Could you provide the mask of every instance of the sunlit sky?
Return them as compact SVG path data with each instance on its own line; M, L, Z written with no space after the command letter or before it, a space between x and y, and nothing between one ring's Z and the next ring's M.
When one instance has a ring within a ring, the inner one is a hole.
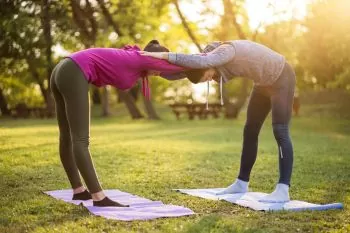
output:
M293 18L302 19L306 14L308 0L246 0L245 6L249 19L249 24L253 31L257 29L263 30L263 25L271 24L271 23L283 20L287 20ZM180 7L183 13L189 21L198 22L199 28L208 28L215 26L219 21L219 15L223 13L223 6L221 0L208 0L206 4L209 4L205 7L200 0L193 0L191 1L180 1ZM194 99L201 102L205 102L205 97L207 86L205 83L192 85L193 89ZM204 8L209 6L216 14L205 18L200 13ZM199 52L194 45L190 51ZM180 19L174 14L174 20L180 22ZM215 89L211 88L209 93L214 94L215 93ZM212 85L216 85L213 82Z
M251 28L255 29L262 23L271 23L279 20L288 19L292 17L299 18L299 19L304 17L306 13L306 8L308 0L246 0L245 7L247 11L249 17L250 23ZM205 20L199 24L199 27L209 27L218 23L219 17L211 16L213 17L207 17L207 21L200 13L207 7L208 7L217 14L223 14L223 6L221 0L207 0L204 6L201 0L197 0L185 1L180 1L180 6L182 11L188 20L193 21L200 21ZM175 19L179 21L179 18Z

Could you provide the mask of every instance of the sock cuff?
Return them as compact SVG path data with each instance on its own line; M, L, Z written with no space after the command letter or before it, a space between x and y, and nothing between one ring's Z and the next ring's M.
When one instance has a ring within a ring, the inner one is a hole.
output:
M248 182L246 181L240 180L242 179L237 178L236 181L238 184L248 185L249 184L249 180Z

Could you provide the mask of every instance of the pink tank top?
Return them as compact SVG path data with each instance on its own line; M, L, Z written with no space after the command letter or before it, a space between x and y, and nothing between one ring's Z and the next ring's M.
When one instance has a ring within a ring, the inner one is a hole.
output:
M145 96L149 98L149 89L147 75L147 70L152 70L161 72L161 76L165 76L184 71L184 67L171 64L167 61L145 56L141 56L138 52L141 49L137 46L130 46L128 45L121 49L111 48L92 48L76 52L68 56L80 67L89 83L98 86L111 85L122 90L127 90L134 86L139 78L143 78L143 92Z

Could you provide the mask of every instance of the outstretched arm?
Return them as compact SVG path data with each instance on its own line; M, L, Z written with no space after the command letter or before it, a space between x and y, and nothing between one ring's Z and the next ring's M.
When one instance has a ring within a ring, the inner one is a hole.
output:
M150 56L155 58L168 60L171 63L185 67L195 69L202 69L211 68L224 65L233 59L235 55L235 49L232 45L228 44L223 44L218 47L212 51L206 54L193 54L171 53L158 53L144 52L140 53L145 56Z

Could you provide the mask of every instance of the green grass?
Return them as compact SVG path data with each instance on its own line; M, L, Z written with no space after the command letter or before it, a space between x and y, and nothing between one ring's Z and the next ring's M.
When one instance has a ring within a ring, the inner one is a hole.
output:
M99 177L104 188L122 190L151 199L188 207L197 212L195 216L144 221L125 222L108 220L90 215L86 209L55 200L41 193L41 191L70 188L59 159L58 152L58 132L55 120L0 120L0 232L200 232L350 232L350 226L350 141L350 121L336 119L325 119L302 117L293 119L292 128L292 135L295 148L295 162L291 193L292 198L317 203L343 202L346 209L320 212L307 212L291 213L287 212L269 213L254 211L224 202L206 200L173 192L171 188L190 188L223 187L229 184L236 176L239 168L242 134L244 119L234 121L224 120L190 121L186 120L176 121L168 112L165 120L155 122L143 120L133 121L123 117L114 117L106 119L93 118L91 129L91 151ZM270 124L269 118L260 135L259 155L251 177L251 189L266 192L272 191L278 176L277 151Z

